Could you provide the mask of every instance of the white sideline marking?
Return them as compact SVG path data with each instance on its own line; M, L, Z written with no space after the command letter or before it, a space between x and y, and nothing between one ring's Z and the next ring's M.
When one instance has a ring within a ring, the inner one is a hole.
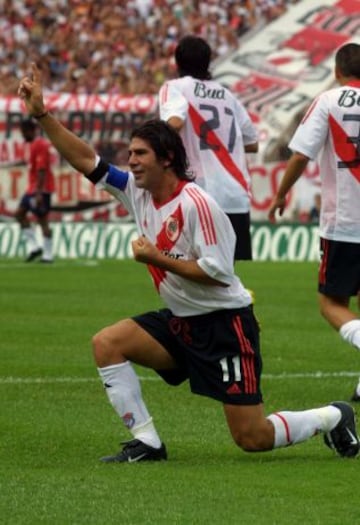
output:
M11 263L5 262L0 261L0 269L7 269L11 270L15 269L43 268L63 268L89 267L95 267L99 266L99 261L93 260L84 261L72 260L63 261L63 262L57 260L50 264L45 264L38 261L27 263L25 261L21 262L15 262Z
M77 383L100 382L100 378L94 377L15 377L10 376L6 377L0 377L0 384L40 384L63 383ZM350 377L360 377L360 371L350 371L328 372L316 371L318 372L298 373L263 374L261 378L275 380L298 379L320 379L327 378ZM140 381L162 381L161 377L155 376L139 376Z

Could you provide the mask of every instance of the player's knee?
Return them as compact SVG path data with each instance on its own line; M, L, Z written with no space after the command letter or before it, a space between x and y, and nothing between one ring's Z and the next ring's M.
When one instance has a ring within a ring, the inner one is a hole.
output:
M234 440L237 446L241 448L243 450L247 452L259 451L257 440L251 435L249 434L242 434L240 435L234 436Z
M250 429L249 430L240 432L233 434L233 438L236 445L246 452L257 452L262 451L271 450L273 446L273 438L265 432L260 430Z
M326 302L321 300L319 302L319 311L322 317L326 319L328 315L328 307Z
M92 339L92 345L95 362L101 367L111 364L118 347L111 334L111 332L108 328L104 328L95 334Z
M95 334L92 338L92 346L95 359L97 362L103 351L104 343L103 330L101 330L101 331Z

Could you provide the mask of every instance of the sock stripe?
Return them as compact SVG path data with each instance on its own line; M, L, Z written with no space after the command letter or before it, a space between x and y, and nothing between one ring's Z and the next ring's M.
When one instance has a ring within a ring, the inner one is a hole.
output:
M278 413L274 413L273 415L279 418L282 423L283 423L285 430L286 439L287 443L291 444L290 431L290 430L287 422L283 415L282 415Z

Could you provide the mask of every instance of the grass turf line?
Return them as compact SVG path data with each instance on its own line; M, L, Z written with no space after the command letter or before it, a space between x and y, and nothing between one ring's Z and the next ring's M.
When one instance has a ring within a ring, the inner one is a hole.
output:
M168 463L129 465L102 465L97 458L116 450L120 441L129 437L109 405L97 376L90 349L91 336L100 328L121 318L161 306L144 266L131 261L100 261L92 267L77 261L60 261L49 267L10 261L1 261L1 370L0 377L54 378L54 383L1 383L0 514L5 525L130 524L180 525L237 523L276 524L352 524L358 521L358 496L354 485L360 463L335 457L324 445L320 436L298 446L261 454L245 454L233 445L224 421L221 405L211 400L190 394L186 385L174 389L157 380L141 382L144 396L158 428L169 450ZM337 375L338 371L353 372L360 369L359 355L342 341L320 316L317 308L316 285L317 265L312 263L242 263L237 263L237 270L245 285L255 291L255 308L262 327L262 351L264 362L263 390L267 411L282 409L301 409L319 405L335 399L348 399L356 381L354 377ZM94 378L93 381L58 383L56 377ZM321 371L322 378L296 378L286 374L310 374ZM156 378L155 373L138 367L138 374Z

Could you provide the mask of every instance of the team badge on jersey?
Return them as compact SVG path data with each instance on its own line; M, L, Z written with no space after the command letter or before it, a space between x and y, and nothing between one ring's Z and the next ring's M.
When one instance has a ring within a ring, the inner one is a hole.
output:
M180 228L179 218L173 216L169 216L166 221L166 226L165 230L167 238L173 243L175 243L179 237L181 231Z

